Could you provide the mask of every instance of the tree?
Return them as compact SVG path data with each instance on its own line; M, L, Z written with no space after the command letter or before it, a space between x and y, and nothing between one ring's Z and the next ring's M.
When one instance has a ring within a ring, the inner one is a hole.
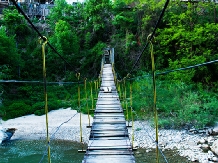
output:
M1 79L11 79L11 78L16 76L16 69L19 65L21 63L21 59L18 53L17 52L16 45L15 41L14 36L7 36L6 33L6 27L2 26L0 28L0 59L1 57L0 63L0 67L1 71L0 76Z
M90 32L92 36L92 41L94 46L98 41L107 42L111 41L110 40L110 36L112 28L111 29L112 25L111 23L112 15L111 11L112 7L112 4L110 0L98 0L100 1L92 0L88 0L85 5L83 13L84 19L86 23L85 26L85 30L86 32Z
M164 68L171 69L175 69L179 68L193 65L217 59L218 55L218 49L215 43L218 41L217 37L218 33L218 28L217 24L212 23L214 18L211 17L207 23L203 23L205 19L204 15L199 15L198 9L191 3L185 3L181 4L180 1L178 4L174 3L166 14L164 18L166 24L165 28L159 30L157 39L159 43L159 48L157 48L157 53L158 68L162 69ZM181 80L185 82L202 82L207 84L211 84L211 82L216 82L217 78L213 71L218 69L217 65L209 65L194 70L186 71L188 73L176 72L170 75L169 74L169 78L176 80ZM205 5L203 10L210 11L211 9L210 5ZM206 20L211 16L207 16Z

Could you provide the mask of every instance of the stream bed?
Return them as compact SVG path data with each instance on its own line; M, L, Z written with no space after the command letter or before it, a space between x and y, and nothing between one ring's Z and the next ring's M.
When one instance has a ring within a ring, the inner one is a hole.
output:
M47 154L46 141L44 140L12 140L11 142L0 145L0 163L47 163L48 161ZM81 143L76 142L72 141L54 140L52 140L50 144L51 144L51 162L54 163L81 163L83 159L84 155L84 153L77 153L79 152L77 151L82 149ZM156 155L155 150L150 152L146 152L146 149L141 148L136 151L135 152L136 163L156 163ZM165 151L164 153L169 163L190 163L187 159L179 156L178 155L175 151ZM160 154L160 163L165 162L162 156Z

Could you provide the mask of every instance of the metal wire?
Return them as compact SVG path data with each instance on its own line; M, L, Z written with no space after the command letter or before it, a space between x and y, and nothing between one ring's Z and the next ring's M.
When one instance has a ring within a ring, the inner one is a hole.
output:
M31 26L34 30L40 37L42 39L45 41L46 41L46 40L36 27L31 21L21 8L20 8L16 2L16 0L11 0L12 2L20 13L21 13ZM76 67L71 66L73 65L68 62L67 61L60 53L58 53L56 49L48 42L49 43L47 43L50 48L63 60L66 64L70 66L75 73L80 73L74 68Z
M148 41L144 47L142 51L138 57L130 72L130 75L134 70L135 68L143 54L149 43L153 38L160 22L168 5L170 0L166 0L165 4L162 10L158 20L156 23L155 27L151 35L151 36Z
M194 65L181 68L170 70L165 71L161 72L159 72L155 73L155 76L166 75L173 72L186 70L196 68L203 66L204 66L216 63L218 62L218 60L214 60L212 61L206 62L199 64ZM140 79L150 77L152 76L152 74L148 74L146 75L134 77L127 79L128 80Z
M75 117L78 113L79 112L76 113L66 121L62 123L56 128L55 132L51 135L50 139L50 143L52 139L53 140L54 137L57 132L58 132L62 125L65 125L63 124L67 123ZM40 161L38 162L41 163L43 161L45 156L46 156L47 152L47 150L48 146L47 146L44 152L42 153L44 153ZM49 145L50 147L50 144Z
M168 163L166 156L164 154L160 148L158 144L155 139L155 138L152 137L147 130L146 128L145 130L145 125L141 123L143 122L139 121L138 121L141 125L143 129L147 134L150 139L151 139L153 143L155 143L156 146L163 157L165 162ZM140 119L137 113L133 110L133 113L136 115L137 119ZM150 126L149 126L150 128L152 127ZM150 130L151 132L151 129Z
M185 67L184 68L180 68L172 70L168 70L163 72L156 73L157 77L159 75L164 75L172 72L186 70L194 68L199 68L197 67L205 66L210 64L217 63L218 61L218 60L214 60L212 61L206 62L199 64L194 65Z

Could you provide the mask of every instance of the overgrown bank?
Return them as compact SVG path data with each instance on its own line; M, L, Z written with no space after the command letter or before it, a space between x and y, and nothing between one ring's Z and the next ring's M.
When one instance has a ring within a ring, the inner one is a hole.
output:
M201 84L188 84L181 82L174 82L166 80L157 80L156 84L157 96L157 104L159 120L159 126L166 128L184 128L189 129L193 127L198 128L202 128L209 125L213 125L217 121L218 109L218 97L216 92L208 89L203 88ZM133 84L133 107L136 111L137 117L144 120L151 120L153 124L153 119L153 91L152 78L148 77L142 79L137 79Z

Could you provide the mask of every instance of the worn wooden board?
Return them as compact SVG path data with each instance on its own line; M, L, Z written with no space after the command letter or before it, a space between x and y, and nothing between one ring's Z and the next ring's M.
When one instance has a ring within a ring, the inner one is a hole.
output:
M86 153L84 157L83 163L135 163L135 160L127 129L125 117L121 105L114 81L111 64L105 64L103 69L101 81L101 85L98 96L98 99L96 103L96 108L94 113L94 117L89 139L88 147Z

